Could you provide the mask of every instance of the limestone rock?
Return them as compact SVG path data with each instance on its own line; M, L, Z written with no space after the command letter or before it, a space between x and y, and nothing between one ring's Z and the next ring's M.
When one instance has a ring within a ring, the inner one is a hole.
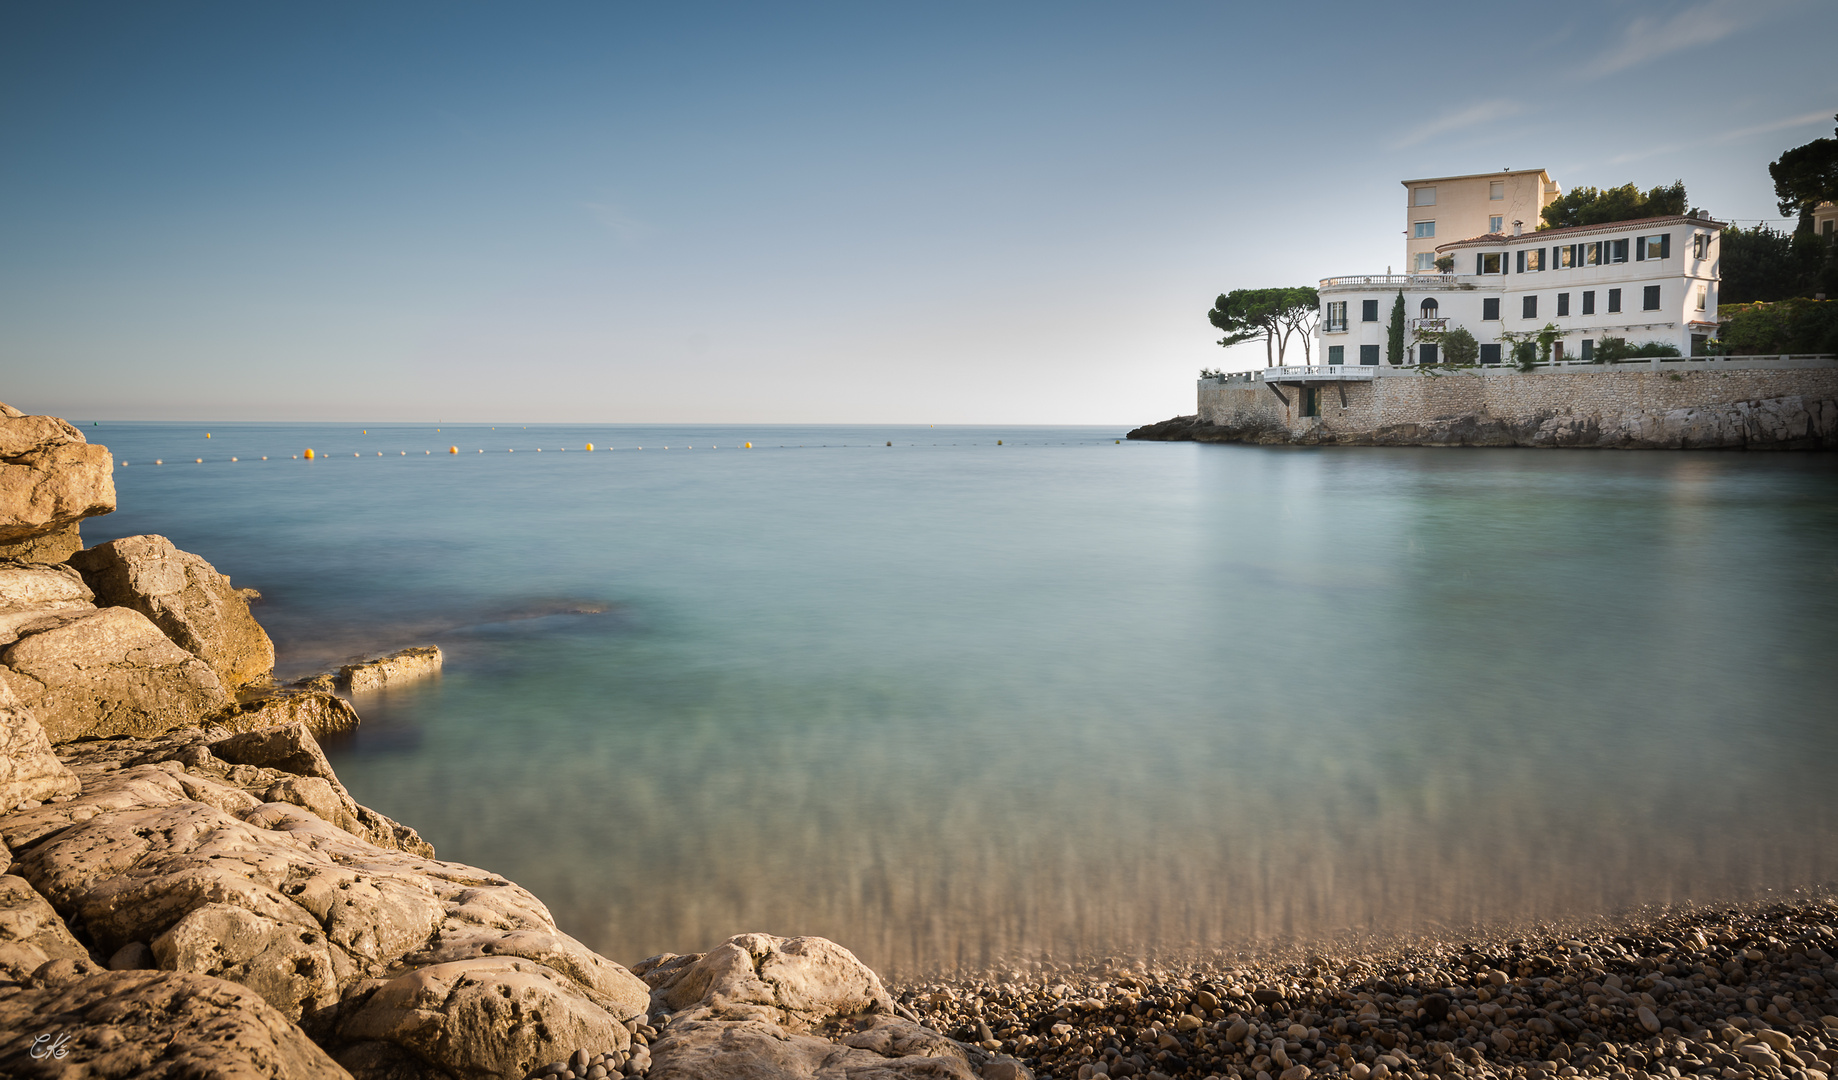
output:
M653 1002L674 1013L695 1006L761 1006L778 1025L794 1030L807 1030L830 1019L873 1013L893 1013L892 1002L876 974L847 950L826 939L815 937L780 938L758 933L738 935L702 956L642 966L640 974L652 989Z
M24 551L30 541L59 534L75 535L70 530L83 518L111 512L116 508L112 457L105 447L88 445L80 431L63 420L47 416L26 416L9 407L0 406L0 545L42 558L54 550ZM14 550L4 550L0 555L14 554Z
M79 615L94 611L93 595L73 568L61 565L33 563L20 559L0 559L0 647L11 643L23 635L54 627Z
M443 656L437 645L405 649L381 658L339 668L339 681L354 693L366 692L438 674L442 666Z
M72 744L62 749L84 787L77 799L0 816L0 834L18 855L14 868L69 921L79 921L100 956L146 941L160 966L236 980L370 1075L521 1076L528 1066L567 1055L582 1040L623 1047L623 1021L642 1016L649 999L644 983L557 930L547 910L527 891L486 871L379 846L349 829L371 830L299 724L290 729L235 735L190 730L155 740L120 739ZM309 803L325 815L285 801L262 801L278 794Z
M348 1073L254 992L229 982L200 975L171 972L126 971L105 973L0 997L0 1031L31 1037L9 1037L0 1054L0 1074L25 1078L85 1077L94 1080L188 1080L201 1077L250 1080L351 1080ZM70 1037L56 1046L65 1056L56 1058L49 1045L61 1035ZM43 1057L31 1057L37 1037L52 1036L36 1045Z
M612 1013L579 994L568 979L545 965L517 958L480 958L427 966L383 983L339 1029L340 1038L353 1042L385 1041L461 1077L519 1077L577 1047L625 1050L630 1044L630 1032Z
M41 564L61 564L71 555L83 549L78 522L28 539L0 545L0 557Z
M110 607L83 614L19 638L0 657L9 670L0 673L23 702L32 709L54 744L87 735L152 735L195 723L228 704L220 682L208 666L167 639L146 616L126 608Z
M88 954L55 911L23 878L11 875L0 875L0 978L22 983L33 972L54 959L89 960Z
M252 731L292 723L301 723L316 739L355 730L361 719L348 702L328 692L280 688L232 705L209 719L208 723L235 731Z
M210 665L228 693L269 679L275 658L271 640L251 615L246 598L230 586L228 579L198 555L178 550L164 536L144 535L120 539L79 552L69 558L103 604L131 608L150 618L174 642Z
M23 801L42 801L77 793L80 788L77 778L54 754L48 738L33 714L12 693L4 681L0 681L0 812L15 807Z

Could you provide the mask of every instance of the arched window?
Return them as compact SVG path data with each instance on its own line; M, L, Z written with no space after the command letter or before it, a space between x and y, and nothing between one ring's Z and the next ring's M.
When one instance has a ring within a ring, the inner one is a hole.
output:
M1428 298L1423 300L1420 306L1421 318L1430 319L1438 317L1439 304L1434 298Z

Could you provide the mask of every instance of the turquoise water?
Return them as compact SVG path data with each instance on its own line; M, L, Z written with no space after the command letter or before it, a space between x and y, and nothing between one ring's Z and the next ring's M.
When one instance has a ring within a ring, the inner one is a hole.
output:
M1838 740L1831 649L1838 618L1838 462L1830 455L1271 448L1121 443L1115 429L482 427L113 424L84 430L115 451L122 511L85 524L87 541L159 531L266 596L258 610L289 677L363 653L437 642L449 658L440 680L356 701L365 726L331 753L357 799L420 829L444 856L504 872L542 896L566 929L617 960L700 949L741 930L825 934L894 974L1023 954L1231 945L1276 935L1427 928L1737 895L1838 879Z

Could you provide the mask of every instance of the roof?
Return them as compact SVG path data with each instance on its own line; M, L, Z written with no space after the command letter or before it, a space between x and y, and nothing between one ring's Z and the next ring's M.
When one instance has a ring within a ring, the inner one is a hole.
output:
M1536 169L1504 170L1500 172L1401 180L1400 183L1406 186L1444 181L1453 181L1484 178L1495 179L1507 176L1528 175L1540 175L1549 178L1546 170L1541 168Z
M1515 235L1490 233L1437 246L1436 251L1475 246L1496 246L1531 241L1542 241L1548 237L1575 236L1608 232L1623 232L1657 225L1688 224L1718 229L1727 227L1728 223L1706 218L1687 215L1668 215L1663 216L1586 225L1536 230Z

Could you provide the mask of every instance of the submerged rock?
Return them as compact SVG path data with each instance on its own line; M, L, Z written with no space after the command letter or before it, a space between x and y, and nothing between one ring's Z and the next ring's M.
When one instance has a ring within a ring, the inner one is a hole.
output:
M179 550L164 536L142 535L116 540L76 553L69 560L103 604L129 608L145 615L177 644L209 665L228 693L269 680L274 662L274 646L250 613L247 599L229 585L229 579L198 555Z
M85 736L154 735L193 724L229 703L216 674L200 660L171 642L146 616L126 608L112 607L56 617L46 629L22 628L22 636L0 655L6 667L0 674L23 703L32 709L54 743Z
M76 527L83 518L112 512L116 507L112 457L105 447L89 445L79 430L65 421L51 416L28 416L0 402L0 557L22 557L37 561L56 562L81 546Z

